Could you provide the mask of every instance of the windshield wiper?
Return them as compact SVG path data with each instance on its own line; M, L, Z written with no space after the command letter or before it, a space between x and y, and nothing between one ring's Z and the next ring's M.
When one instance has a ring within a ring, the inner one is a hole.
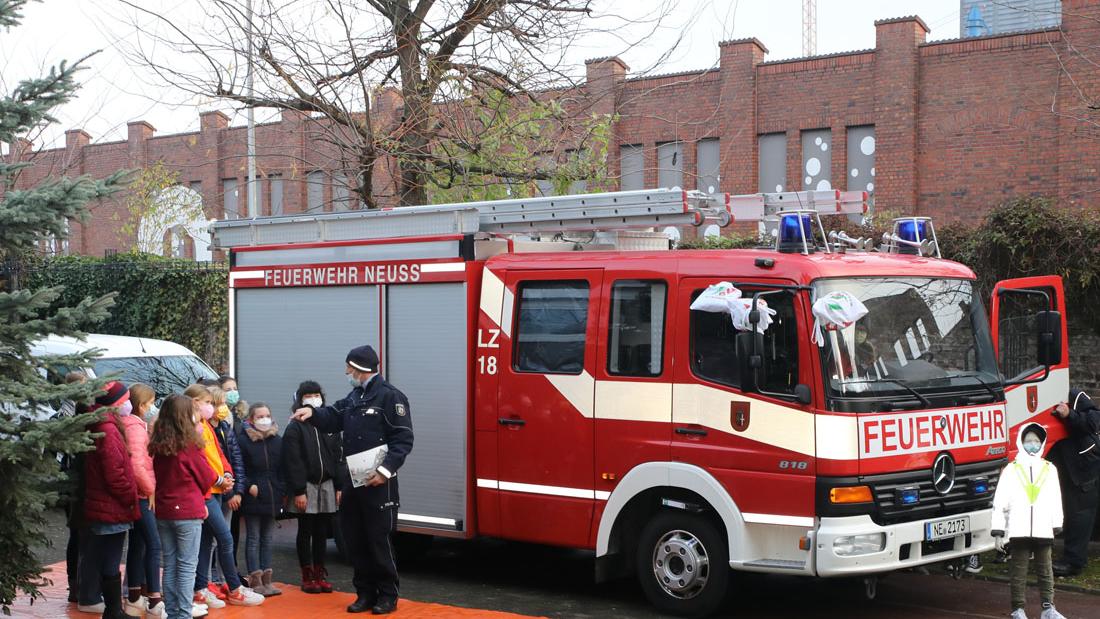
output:
M859 383L869 384L879 382L887 382L895 384L901 387L916 397L924 407L932 408L931 401L903 380L891 378L878 378L873 380L871 379L846 380L844 384Z
M947 376L948 379L965 378L970 378L974 380L987 390L994 400L994 402L997 398L997 395L992 385L981 379L977 374L967 373L966 374L960 373L955 374L951 374Z

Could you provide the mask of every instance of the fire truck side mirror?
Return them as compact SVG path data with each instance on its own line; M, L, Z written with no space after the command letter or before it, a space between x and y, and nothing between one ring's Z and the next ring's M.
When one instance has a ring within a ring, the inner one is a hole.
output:
M795 386L794 391L795 398L798 403L806 405L810 404L812 400L812 393L809 386L800 383Z
M1037 361L1039 365L1048 367L1060 364L1062 360L1062 319L1059 311L1041 311L1036 314L1037 336Z

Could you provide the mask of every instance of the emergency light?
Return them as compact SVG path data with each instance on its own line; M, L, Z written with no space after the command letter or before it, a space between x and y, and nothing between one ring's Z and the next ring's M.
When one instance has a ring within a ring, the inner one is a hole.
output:
M798 253L809 254L815 252L814 226L815 222L820 226L817 210L794 210L778 212L779 220L776 250L782 253ZM824 237L824 231L822 227L822 237Z
M941 257L933 223L930 217L905 217L894 219L893 224L893 233L883 233L883 251L903 254Z
M917 504L920 502L920 492L919 487L913 486L896 489L895 492L895 502L900 505L905 506L909 506Z
M988 480L984 478L976 478L971 480L969 484L971 494L977 496L988 494L990 491L990 486Z

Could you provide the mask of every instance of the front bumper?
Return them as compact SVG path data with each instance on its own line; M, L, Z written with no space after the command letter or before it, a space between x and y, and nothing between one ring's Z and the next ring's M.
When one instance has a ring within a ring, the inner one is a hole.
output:
M882 526L875 524L869 516L833 517L821 517L814 539L814 551L815 571L818 576L836 576L881 573L935 562L964 557L992 549L995 544L991 534L991 510L986 510L962 513L970 517L970 533L938 542L924 544L925 520ZM834 542L839 536L886 533L885 547L882 551L856 556L840 556L834 552Z

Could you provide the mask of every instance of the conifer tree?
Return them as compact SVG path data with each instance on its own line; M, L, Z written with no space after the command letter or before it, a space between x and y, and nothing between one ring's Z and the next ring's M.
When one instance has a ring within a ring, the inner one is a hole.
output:
M98 181L87 177L49 179L30 189L16 189L15 180L32 163L16 161L14 145L19 137L57 121L50 112L73 98L78 86L75 78L86 58L73 64L61 63L41 78L22 80L10 94L0 94L0 141L9 145L9 157L0 159L0 262L10 267L0 271L0 609L6 614L18 595L39 596L43 569L35 550L55 541L46 538L46 511L57 503L62 476L58 455L79 453L92 447L92 436L87 430L92 414L55 418L46 403L64 400L89 401L102 386L102 381L68 384L48 378L59 368L70 370L90 365L89 354L46 358L31 356L31 344L49 335L80 336L83 330L106 317L114 295L84 300L75 307L52 308L61 290L57 288L26 290L19 287L17 272L11 265L32 254L41 240L66 236L68 220L83 218L85 203L109 195L122 187L123 172ZM0 29L10 29L19 25L27 0L0 0Z

